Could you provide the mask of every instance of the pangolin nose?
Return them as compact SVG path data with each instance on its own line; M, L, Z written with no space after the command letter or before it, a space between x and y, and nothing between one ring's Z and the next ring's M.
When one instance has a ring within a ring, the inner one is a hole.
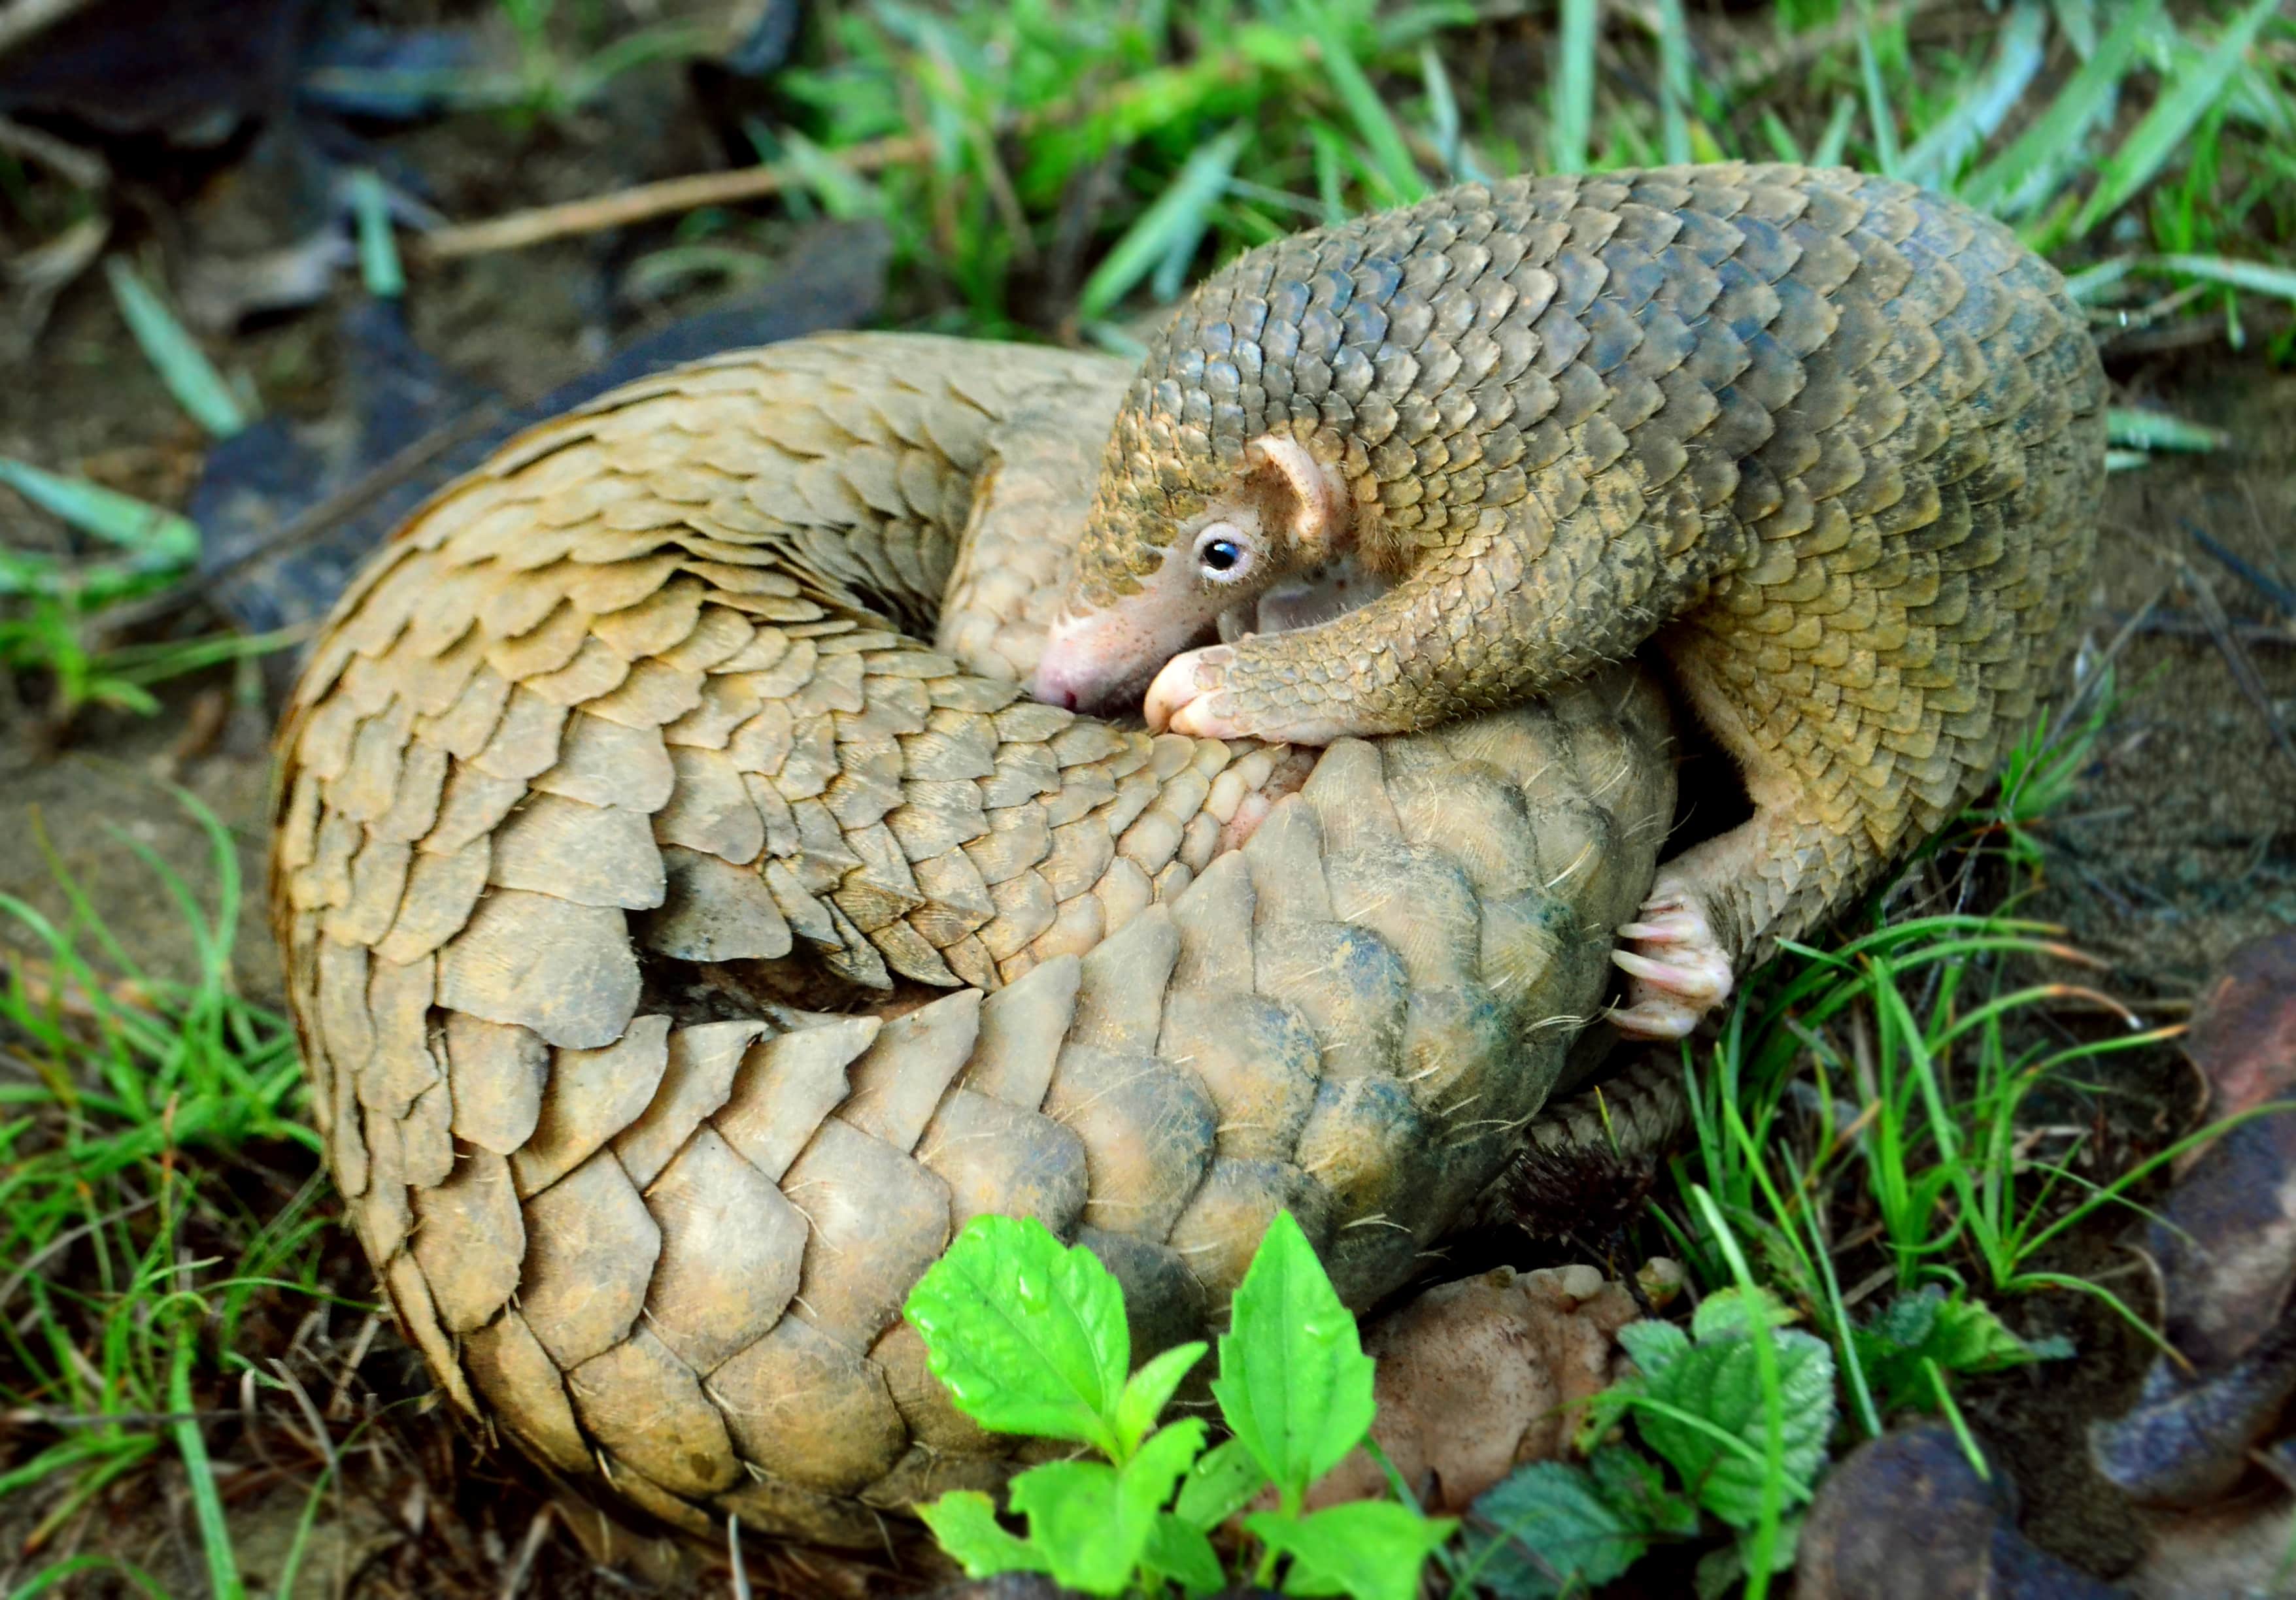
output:
M1072 711L1078 709L1082 697L1080 687L1071 676L1054 663L1048 661L1040 665L1029 686L1029 692L1032 698L1043 703Z

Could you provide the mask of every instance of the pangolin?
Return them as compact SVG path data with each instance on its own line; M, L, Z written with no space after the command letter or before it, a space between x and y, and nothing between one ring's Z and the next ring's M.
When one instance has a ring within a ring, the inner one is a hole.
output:
M1547 1157L1575 1126L1612 1148L1633 1116L1546 1115L1575 1036L1604 992L1611 932L1649 884L1675 795L1663 698L1631 663L1546 698L1422 732L1308 752L1119 728L1021 695L1129 371L1111 358L914 335L840 335L734 353L635 381L524 433L420 509L357 577L313 645L281 728L271 903L318 1125L348 1212L403 1331L447 1397L585 1493L721 1542L727 1514L752 1531L868 1550L885 1544L883 1513L1009 1474L1019 1441L976 1428L931 1376L902 1300L959 1228L983 1212L1034 1218L1095 1252L1124 1285L1138 1356L1208 1335L1278 1208L1300 1220L1349 1305L1367 1312L1418 1278L1519 1147L1574 1210Z
M1478 184L1250 250L1202 283L1154 341L1119 415L1070 584L1033 685L1040 699L1102 713L1144 703L1152 730L1309 743L1416 729L1546 691L1654 641L1685 700L1742 770L1752 816L1668 862L1614 959L1632 977L1621 1025L1652 1037L1685 1034L1745 966L1819 920L1969 801L2031 721L2071 638L2103 478L2105 383L2094 346L2059 274L1992 220L1906 184L1841 170L1727 164Z

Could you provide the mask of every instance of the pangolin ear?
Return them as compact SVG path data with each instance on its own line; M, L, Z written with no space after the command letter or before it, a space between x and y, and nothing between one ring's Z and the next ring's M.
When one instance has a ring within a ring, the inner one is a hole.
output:
M1300 557L1308 563L1318 563L1338 554L1348 527L1345 485L1335 471L1318 461L1303 444L1287 436L1270 434L1253 439L1246 447L1246 461L1256 470L1268 475L1281 488L1289 505L1288 529Z

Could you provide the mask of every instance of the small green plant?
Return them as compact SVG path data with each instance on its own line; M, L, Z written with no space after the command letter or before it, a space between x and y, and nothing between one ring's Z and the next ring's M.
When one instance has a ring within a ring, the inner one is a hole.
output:
M1578 1433L1587 1465L1546 1461L1524 1467L1477 1500L1477 1516L1496 1529L1479 1547L1464 1576L1507 1600L1541 1600L1585 1593L1620 1576L1655 1545L1694 1538L1709 1516L1735 1536L1700 1563L1699 1592L1715 1596L1752 1571L1781 1572L1792 1565L1799 1507L1809 1499L1836 1416L1833 1361L1824 1341L1787 1327L1796 1317L1766 1290L1724 1289L1706 1298L1688 1329L1656 1319L1629 1324L1618 1335L1636 1369L1596 1397ZM1766 1519L1775 1524L1766 1565L1757 1551ZM1611 1436L1631 1416L1640 1447Z
M1885 1415L1904 1410L1953 1410L1945 1375L1995 1372L2042 1360L2067 1359L2074 1353L2069 1341L2060 1338L2027 1342L2010 1330L1986 1303L1958 1290L1951 1294L1931 1283L1895 1297L1874 1318L1850 1332L1878 1408Z
M1086 1247L1064 1248L1040 1222L991 1216L974 1219L910 1294L905 1314L927 1343L930 1366L960 1410L988 1430L1072 1442L1102 1457L1049 1463L1017 1474L1008 1489L1011 1511L1027 1518L1026 1535L1011 1532L985 1493L955 1491L917 1509L943 1547L974 1577L1032 1571L1092 1595L1217 1592L1227 1581L1210 1534L1270 1490L1275 1505L1242 1517L1259 1549L1253 1580L1296 1595L1347 1595L1356 1600L1411 1600L1426 1561L1456 1526L1391 1500L1303 1511L1307 1490L1367 1438L1374 1412L1372 1359L1362 1352L1354 1317L1341 1302L1297 1222L1286 1212L1275 1217L1233 1300L1232 1329L1218 1341L1219 1376L1210 1387L1233 1437L1207 1451L1208 1424L1198 1416L1156 1424L1207 1346L1195 1341L1160 1353L1132 1373L1122 1288Z

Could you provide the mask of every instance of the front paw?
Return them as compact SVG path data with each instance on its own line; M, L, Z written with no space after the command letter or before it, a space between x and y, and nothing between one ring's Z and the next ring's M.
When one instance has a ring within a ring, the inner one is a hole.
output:
M1186 652L1172 658L1154 678L1145 698L1143 713L1152 732L1168 731L1198 738L1231 739L1249 736L1230 714L1226 689L1227 670L1235 657L1232 648L1220 644Z

